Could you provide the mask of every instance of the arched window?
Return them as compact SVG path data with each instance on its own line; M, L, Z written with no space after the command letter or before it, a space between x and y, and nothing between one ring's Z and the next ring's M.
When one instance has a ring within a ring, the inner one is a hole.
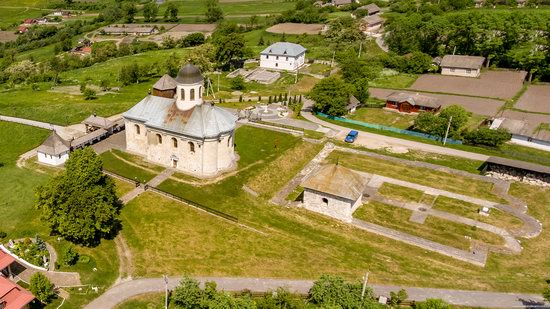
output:
M202 98L202 86L199 86L199 94L198 92L199 98Z
M191 102L193 100L195 100L195 90L194 88L190 90L190 98Z
M182 88L180 92L180 96L181 100L185 100L185 90Z
M178 147L178 142L176 138L172 138L173 147L176 148Z
M327 206L328 204L328 199L326 198L322 198L323 204L324 202Z
M195 146L193 142L189 142L188 145L189 143L189 149L191 153L195 153Z
M135 127L135 131L137 135L140 135L140 126L136 124Z
M156 134L158 144L162 144L162 136L160 134Z

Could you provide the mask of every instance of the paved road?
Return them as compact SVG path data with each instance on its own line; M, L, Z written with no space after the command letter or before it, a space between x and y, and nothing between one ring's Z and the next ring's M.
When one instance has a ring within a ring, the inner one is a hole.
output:
M397 291L402 288L406 289L410 300L422 301L428 298L440 298L454 305L459 305L475 307L489 307L498 308L547 306L540 295L469 291L406 287L379 285L371 285L377 295L389 296L390 291ZM265 292L274 290L278 287L283 286L287 287L290 291L306 295L314 281L305 280L264 279L252 278L228 278L196 277L200 282L215 281L219 289L227 291L240 291L247 289L253 292ZM114 307L125 300L144 293L163 292L165 288L164 280L160 278L131 280L114 286L84 308L93 309L101 308L105 309ZM168 289L174 289L182 278L168 278Z
M0 115L0 121L4 121L9 122L18 123L22 124L41 128L50 130L54 129L57 131L62 131L64 127L43 122L37 121L21 118L16 117L4 116Z
M354 143L369 148L375 147L377 148L392 147L412 149L446 155L461 157L474 160L486 161L490 156L453 149L435 145L428 144L407 140L362 131L358 131L360 132L358 139ZM328 127L341 132L335 136L342 139L346 136L345 135L350 129L345 127L330 123L323 120L319 119L312 114L311 109L313 101L305 100L304 106L301 115L309 121Z

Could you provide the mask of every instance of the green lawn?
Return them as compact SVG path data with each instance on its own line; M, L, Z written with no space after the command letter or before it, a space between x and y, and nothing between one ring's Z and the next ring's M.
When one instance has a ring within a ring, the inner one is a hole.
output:
M374 87L384 88L399 89L405 89L410 87L416 80L420 76L415 74L399 73L388 69L384 69L378 78L374 79L373 81L369 82L369 86Z
M407 129L413 125L416 116L403 114L390 111L380 108L370 108L364 107L356 110L355 114L348 115L347 118L351 119L365 122L373 124L378 124L397 128L402 129Z
M148 170L143 169L127 163L117 157L113 152L109 151L102 154L101 155L104 165L104 169L124 177L138 181L142 183L146 183L155 177L159 173L154 173Z
M131 298L116 306L116 309L164 309L165 293L149 293L148 294L144 294ZM175 308L176 305L170 304L169 308Z
M27 126L12 123L0 122L0 163L0 195L3 199L0 203L0 220L2 224L0 229L8 234L7 239L14 238L33 237L38 234L58 251L66 244L64 241L58 242L57 237L49 235L49 230L40 219L40 214L34 207L34 189L38 186L45 184L50 176L46 173L37 173L30 169L22 169L14 166L19 155L39 145L50 133L49 131ZM110 240L103 240L99 246L92 248L76 247L77 252L90 258L88 263L82 263L60 270L76 271L80 273L83 284L98 286L103 289L111 284L118 275L118 261L114 241ZM71 298L66 301L64 306L71 308L79 308L98 294L80 295L72 292ZM51 307L55 308L60 303L56 301ZM94 266L97 270L93 271Z
M244 15L280 13L286 10L293 8L295 4L293 1L277 0L238 0L236 1L220 1L220 5L225 15L231 16L232 15ZM190 15L194 16L199 15L202 19L206 10L206 6L203 0L171 0L166 2L160 7L159 14L161 17L169 2L175 3L179 10L178 15L183 16Z
M482 241L486 243L499 245L503 243L502 238L498 235L465 225L430 216L429 215L424 224L416 223L409 221L412 211L377 202L370 202L360 207L354 214L354 217L365 221L370 222L401 231L446 245L464 250L469 250L470 246L470 241L468 237L473 239Z
M1 6L5 6L3 0L0 5L0 27L5 28L9 27L10 30L15 30L16 27L11 27L22 23L24 19L29 18L36 18L42 16L42 11L38 9L32 8L26 8L22 7L18 8L6 8Z
M405 202L412 202L419 203L424 196L424 192L414 189L393 184L389 183L384 183L377 192L386 197Z

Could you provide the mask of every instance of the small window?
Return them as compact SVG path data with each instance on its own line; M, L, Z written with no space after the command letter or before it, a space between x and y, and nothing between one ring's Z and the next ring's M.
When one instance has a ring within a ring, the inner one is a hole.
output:
M276 60L279 60L279 56L276 56Z
M158 144L162 144L162 136L160 134L156 134Z
M199 98L202 98L202 86L199 86L199 89L198 94Z
M276 63L275 66L278 67L278 63Z
M290 60L289 59L289 57L286 57L286 61Z
M456 69L452 68L451 67L450 72L455 72L455 70Z
M266 55L266 59L269 59L269 55Z
M191 89L190 92L190 100L195 100L195 89Z
M470 69L466 69L466 73L471 74L472 70Z
M181 88L180 95L181 100L185 100L185 91L186 90L182 89Z
M193 142L189 142L188 145L189 143L189 149L191 153L195 153L195 146Z
M328 205L328 199L326 198L322 198L323 203L327 205Z
M140 135L140 126L136 124L135 127L135 131L137 135Z
M178 147L178 142L176 138L172 138L173 147L176 148Z

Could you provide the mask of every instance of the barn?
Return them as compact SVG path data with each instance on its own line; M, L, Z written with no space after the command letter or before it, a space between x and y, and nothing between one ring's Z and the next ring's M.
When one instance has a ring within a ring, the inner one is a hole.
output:
M405 113L416 113L425 111L434 112L438 112L442 106L437 98L418 94L419 93L414 94L399 92L394 92L389 95L386 99L386 108L399 111Z

